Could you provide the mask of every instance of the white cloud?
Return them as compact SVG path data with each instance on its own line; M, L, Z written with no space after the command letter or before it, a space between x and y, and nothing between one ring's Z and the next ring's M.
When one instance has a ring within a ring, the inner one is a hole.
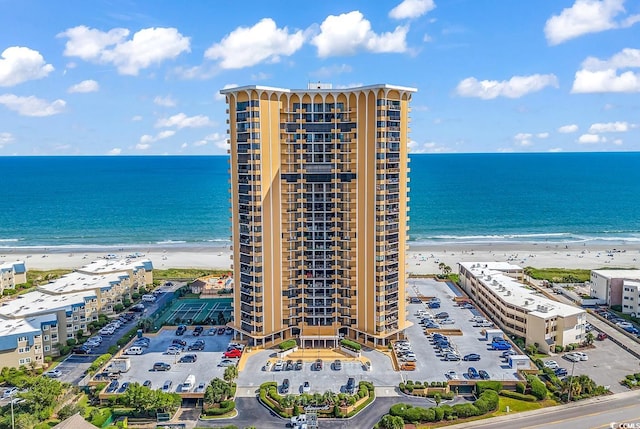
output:
M194 146L198 147L207 145L211 143L211 144L217 148L225 150L229 148L229 144L227 143L227 139L225 135L220 133L213 133L204 137L204 138L193 143L193 147Z
M166 60L174 59L184 52L190 52L190 39L181 34L174 28L147 28L134 33L130 40L126 40L130 33L128 29L116 28L106 32L84 26L76 26L58 34L58 37L65 37L69 39L65 45L64 56L78 57L84 60L97 63L114 65L120 74L129 75L137 75L141 69L145 69L153 64L159 64Z
M578 143L583 144L594 144L599 143L606 142L606 138L602 136L595 134L582 134L578 139Z
M157 96L153 99L154 104L165 107L173 107L177 104L175 99L174 99L170 96L163 97L159 96Z
M212 125L212 123L208 117L203 115L198 115L190 117L183 113L179 113L168 118L159 119L155 125L156 128L165 127L177 127L178 129L187 128L192 128L203 127Z
M565 125L558 128L558 132L560 133L564 133L564 134L577 132L579 128L578 125L574 124L567 124L569 125Z
M417 18L434 9L436 6L433 0L404 0L389 12L389 18L397 19Z
M70 87L68 90L69 93L84 93L97 92L99 89L99 83L94 80L85 80L81 82Z
M548 152L553 153L563 152L563 148L557 147L552 148L548 149Z
M549 133L547 132L544 132L536 134L536 137L540 139L545 139L549 137Z
M358 10L336 16L330 15L324 20L320 27L320 32L310 42L317 47L318 56L322 58L332 56L353 55L362 50L375 53L399 53L407 51L406 38L409 26L397 26L393 32L377 34L371 29L371 24Z
M582 64L582 69L576 72L574 81L571 92L574 93L595 93L614 92L627 93L640 92L640 72L636 72L629 70L619 72L619 69L640 68L640 49L635 49L627 48L617 53L607 60L603 60L593 57L588 57Z
M533 136L531 133L519 133L514 136L514 139L518 145L525 147L533 144L532 140Z
M182 149L184 149L188 147L188 145L185 141L185 143L182 143L180 147Z
M629 124L626 122L610 122L608 123L595 123L591 125L589 129L589 133L596 134L600 133L613 132L626 132L630 130L628 129L634 128L634 124Z
M221 92L216 92L214 95L215 100L221 101L225 101L226 96L220 93ZM223 89L227 89L236 88L240 85L233 83L229 84L227 84L223 86Z
M145 144L154 142L168 138L173 136L176 132L173 130L163 130L154 136L147 134L143 135L140 139L140 143Z
M624 0L576 0L574 4L569 8L565 8L559 15L553 16L547 20L544 30L548 43L552 45L556 45L585 34L594 33L612 29L628 27L639 21L640 15L634 15L628 16L620 21L616 21L617 16L625 13L624 4Z
M287 27L277 28L275 21L269 18L264 18L252 27L239 27L223 38L221 42L214 44L206 50L205 55L206 59L220 60L220 67L227 69L236 69L253 66L264 61L279 62L281 56L290 56L300 49L303 45L305 37L301 30L289 34Z
M12 134L7 132L0 132L0 149L1 149L6 145L11 143L15 140Z
M132 117L131 120L135 122L141 121L144 118L140 115L136 115Z
M615 145L622 145L623 143L622 139L616 139L611 142Z
M107 155L117 155L121 154L122 150L121 148L112 148L111 150L107 152Z
M40 79L45 77L55 69L51 64L47 64L41 54L37 51L24 47L16 47L6 48L2 53L0 59L0 86L9 87L31 80Z
M349 73L353 70L351 66L343 63L344 64L336 64L329 66L324 66L316 70L309 73L310 76L323 79L329 78L345 73Z
M479 81L475 77L466 78L459 83L456 89L458 95L466 97L476 97L484 99L493 99L497 97L518 98L533 92L539 91L548 86L558 87L558 78L553 74L548 74L544 75L536 74L528 76L515 76L507 81L491 81L487 80Z
M257 72L259 73L251 74L251 80L255 81L266 80L270 78L272 76L268 74L263 72Z
M448 147L434 142L426 142L421 144L414 140L410 140L407 144L408 150L409 152L414 154L431 153L448 153L455 152Z
M135 148L138 150L146 150L150 148L150 144L142 143L140 143L135 146Z
M31 116L40 117L56 115L64 111L66 104L65 100L58 99L52 102L37 98L34 96L23 97L10 94L0 95L0 104L4 105L11 110L18 112L21 116Z

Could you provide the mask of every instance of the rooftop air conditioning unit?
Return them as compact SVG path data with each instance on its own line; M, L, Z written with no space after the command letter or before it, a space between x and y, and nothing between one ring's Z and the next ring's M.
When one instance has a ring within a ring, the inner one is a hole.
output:
M497 285L498 283L498 281L494 279L492 283L494 284L492 285Z

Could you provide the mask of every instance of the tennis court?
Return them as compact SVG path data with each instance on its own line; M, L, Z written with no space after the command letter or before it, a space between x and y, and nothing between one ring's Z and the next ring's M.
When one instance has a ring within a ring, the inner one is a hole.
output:
M158 317L158 325L169 324L175 324L178 319L180 323L191 324L197 323L212 324L219 324L220 314L224 315L225 321L229 321L232 313L232 298L222 298L218 299L179 299L173 302L169 308Z

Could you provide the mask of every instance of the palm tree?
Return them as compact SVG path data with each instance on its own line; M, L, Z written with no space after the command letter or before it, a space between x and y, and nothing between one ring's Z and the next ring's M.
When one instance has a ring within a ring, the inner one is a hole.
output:
M589 345L593 344L595 337L593 333L592 332L588 332L586 335L585 340L586 344Z

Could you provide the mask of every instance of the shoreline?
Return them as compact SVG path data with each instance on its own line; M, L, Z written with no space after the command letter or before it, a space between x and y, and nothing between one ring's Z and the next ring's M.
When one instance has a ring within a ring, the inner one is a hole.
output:
M440 272L439 263L450 266L456 272L456 264L461 261L472 262L507 261L524 267L531 266L537 268L597 269L602 268L640 268L640 242L577 243L525 242L465 243L445 243L429 244L424 243L409 243L406 260L407 272L414 274L436 274ZM114 254L121 258L138 253L152 260L155 269L182 268L230 270L231 264L231 253L229 244L215 243L206 245L174 242L165 244L109 246L89 246L85 245L16 247L4 246L0 247L0 264L22 259L29 270L77 269L96 259L104 258L108 254Z

